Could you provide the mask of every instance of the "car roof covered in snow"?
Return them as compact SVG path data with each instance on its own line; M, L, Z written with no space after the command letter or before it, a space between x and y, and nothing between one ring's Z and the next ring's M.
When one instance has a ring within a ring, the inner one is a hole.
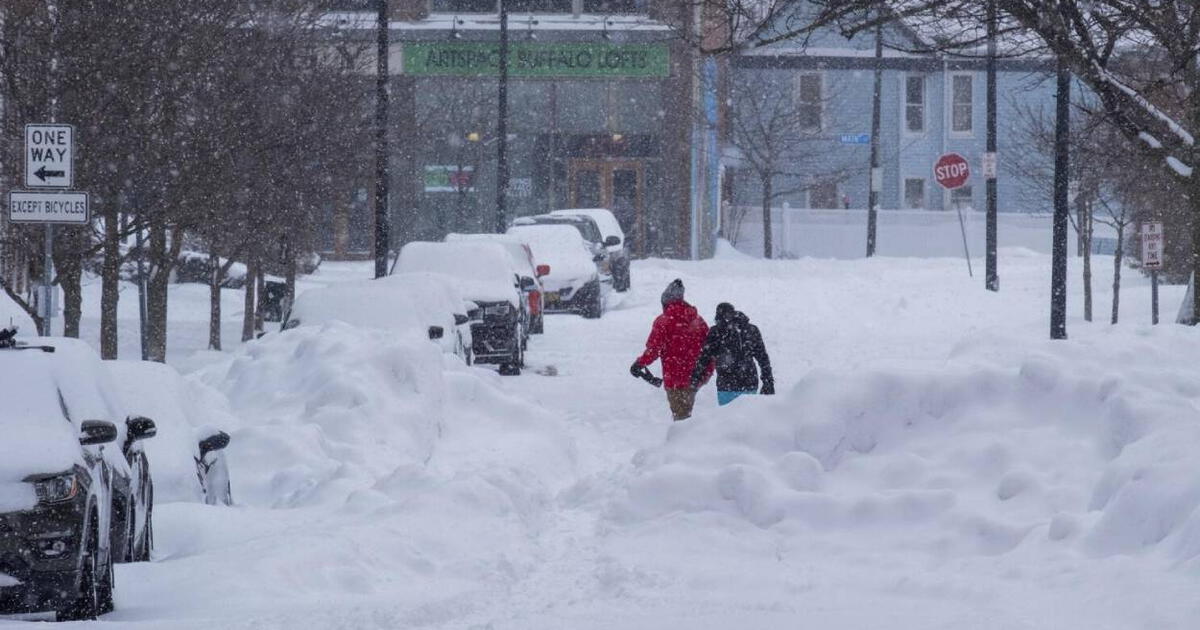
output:
M91 348L77 339L37 338L37 344L55 347L53 353L32 349L21 350L9 349L0 350L0 429L3 433L6 447L4 457L0 458L0 486L19 482L29 475L65 472L80 461L79 433L83 420L102 420L114 423L118 430L118 443L125 438L125 414L99 358ZM0 511L13 497L5 490L0 488ZM106 457L112 465L123 468L124 458ZM107 450L120 454L119 447Z
M465 314L468 309L463 297L456 287L457 279L445 275L426 272L396 274L377 279L337 284L306 291L297 296L288 321L297 321L299 325L319 325L338 321L358 327L409 333L422 338L427 338L429 326L452 327L454 313Z
M549 214L556 216L583 216L592 219L598 227L602 237L606 239L610 236L616 236L622 240L620 245L609 247L610 250L619 250L624 246L625 236L619 222L610 210L602 208L580 208L576 209L562 209L553 211Z
M579 232L569 225L536 224L534 225L515 225L508 230L508 234L519 237L529 245L533 253L535 264L546 264L550 266L550 274L542 279L549 289L572 280L585 279L596 275L597 269L592 259L592 254Z
M526 244L518 238L508 234L480 233L449 233L445 238L445 242L489 242L498 243L503 246L511 258L515 268L522 276L536 277L536 271L531 252Z
M479 302L508 302L516 306L519 300L516 285L517 271L507 251L500 243L464 242L447 243L425 242L410 242L401 249L397 269L402 272L434 272L450 276L465 298Z

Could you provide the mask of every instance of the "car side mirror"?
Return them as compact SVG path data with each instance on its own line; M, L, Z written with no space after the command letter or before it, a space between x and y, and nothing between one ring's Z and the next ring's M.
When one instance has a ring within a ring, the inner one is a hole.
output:
M112 422L101 420L88 420L82 422L80 432L80 444L85 446L103 444L111 442L117 438L118 434L117 428Z
M428 333L429 339L434 340L438 340L443 338L444 334L444 328L440 326L429 326Z
M521 277L519 285L522 290L531 290L536 288L536 283L534 279L529 277Z
M543 277L549 275L551 271L550 265L544 264L540 264L536 266L536 275L539 277Z
M203 459L208 453L226 448L230 442L230 436L222 430L200 441L199 444L200 458Z
M127 430L127 434L130 442L149 438L156 436L156 424L152 419L141 416L130 417L126 420Z
M460 326L466 324L469 320L468 316L464 314L460 313L454 313L454 321L456 326Z
M609 235L604 241L604 245L608 247L617 246L621 244L621 238L615 235Z

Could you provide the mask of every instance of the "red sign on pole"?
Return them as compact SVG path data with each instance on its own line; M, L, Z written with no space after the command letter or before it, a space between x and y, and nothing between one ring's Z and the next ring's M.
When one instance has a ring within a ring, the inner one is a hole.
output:
M966 159L957 153L948 153L941 156L934 165L934 176L938 184L947 189L955 189L964 185L970 176L970 168Z

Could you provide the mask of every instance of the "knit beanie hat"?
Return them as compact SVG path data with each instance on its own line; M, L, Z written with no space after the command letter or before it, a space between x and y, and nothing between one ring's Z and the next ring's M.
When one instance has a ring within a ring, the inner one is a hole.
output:
M717 305L715 319L718 321L725 321L733 319L733 318L737 311L731 303L723 302Z
M671 303L684 300L684 287L681 279L674 279L667 287L662 294L661 299L662 306L665 306Z

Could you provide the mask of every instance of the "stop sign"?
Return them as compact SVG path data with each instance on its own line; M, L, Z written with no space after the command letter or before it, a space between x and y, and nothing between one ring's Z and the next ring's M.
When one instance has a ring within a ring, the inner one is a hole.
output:
M967 160L957 153L948 153L941 156L934 165L934 176L938 184L947 189L959 188L965 184L970 175L970 169Z

